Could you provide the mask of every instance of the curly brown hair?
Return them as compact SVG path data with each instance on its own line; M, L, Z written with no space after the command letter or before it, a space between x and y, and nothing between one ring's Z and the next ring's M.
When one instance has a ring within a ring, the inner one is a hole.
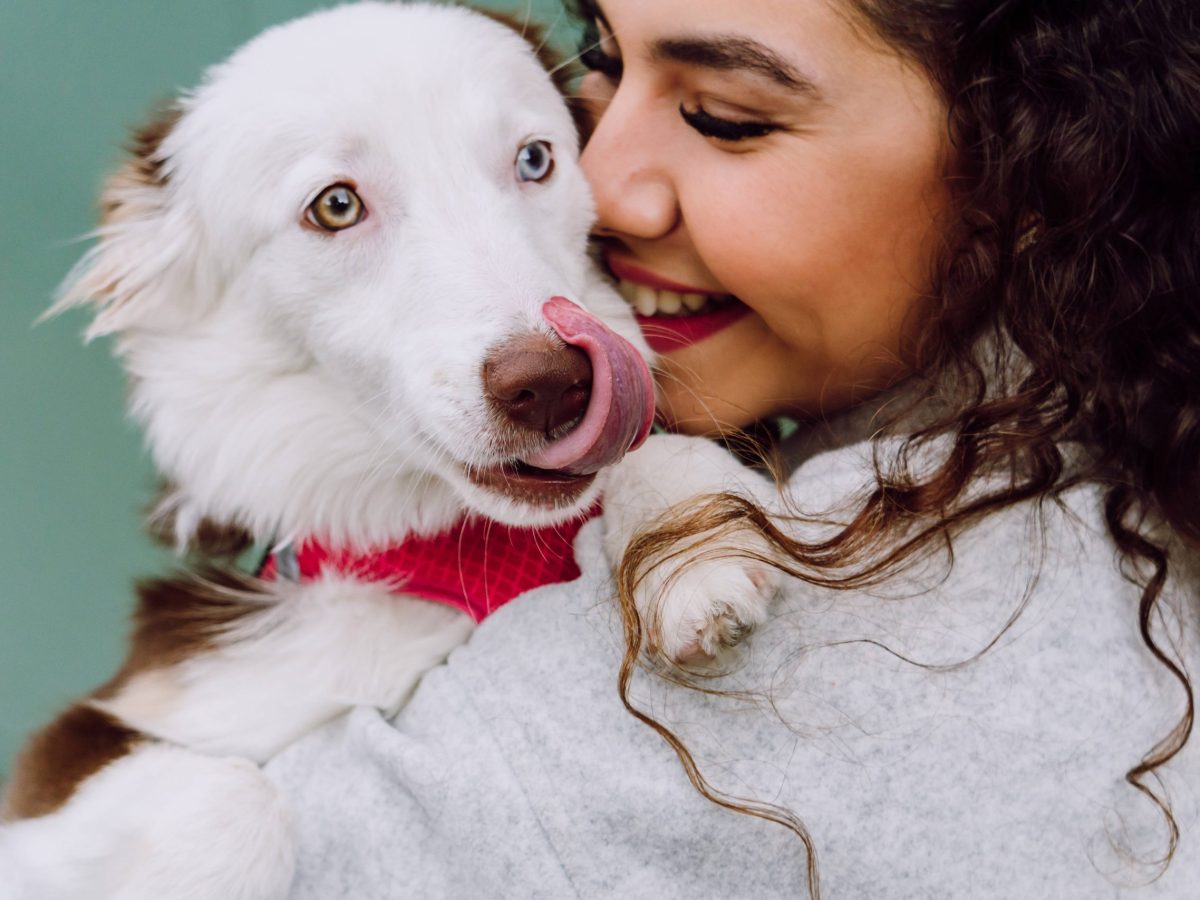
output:
M711 788L674 734L629 703L627 690L644 642L632 595L644 572L678 542L723 528L750 527L767 537L787 562L779 567L804 581L834 588L855 588L880 581L994 512L1021 503L1046 503L1081 482L1102 486L1108 530L1141 594L1137 627L1150 653L1175 677L1186 696L1186 713L1127 774L1127 781L1156 803L1169 825L1169 845L1160 862L1165 869L1175 851L1179 830L1167 802L1145 779L1179 752L1192 732L1194 691L1182 664L1155 634L1156 611L1168 578L1200 545L1200 243L1200 4L1184 0L848 0L848 13L856 26L925 71L946 102L958 217L941 250L932 288L918 305L922 323L908 361L931 382L961 387L953 409L906 436L897 455L876 459L875 484L849 524L821 543L797 542L756 505L734 495L711 496L630 546L617 577L628 644L619 684L626 707L670 741L699 791L722 806L780 821L801 835L810 857L810 893L818 893L812 843L802 824L788 811L740 801ZM909 462L936 440L950 447L934 470L919 470ZM1005 473L1000 487L980 491L982 476ZM1082 458L1067 458L1066 444L1084 448ZM585 18L597 11L585 0L575 5ZM1017 375L1006 347L1018 351Z

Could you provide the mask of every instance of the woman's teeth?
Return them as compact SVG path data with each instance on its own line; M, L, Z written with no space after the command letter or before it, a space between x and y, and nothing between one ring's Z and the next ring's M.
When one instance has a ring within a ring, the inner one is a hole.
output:
M617 281L617 290L632 307L642 316L664 315L679 316L687 316L703 312L709 312L716 308L727 305L733 299L728 296L714 296L696 293L678 293L673 291L657 290L648 286L631 282L622 279Z

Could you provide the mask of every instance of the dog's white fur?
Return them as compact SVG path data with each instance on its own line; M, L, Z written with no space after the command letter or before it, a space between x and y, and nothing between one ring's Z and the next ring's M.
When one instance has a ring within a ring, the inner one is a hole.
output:
M494 433L479 381L483 354L510 334L544 328L540 305L554 294L569 297L644 350L628 307L591 267L585 250L593 207L578 165L575 126L551 81L522 36L466 9L363 3L314 15L267 32L222 64L181 104L183 113L157 152L161 184L127 171L113 179L106 199L111 211L96 246L69 280L59 306L98 301L92 335L115 334L117 352L132 378L132 414L144 425L157 465L176 488L167 502L182 547L203 518L242 525L260 540L322 536L335 544L383 545L448 526L467 509L507 523L542 524L564 520L605 492L605 546L615 561L635 531L698 492L733 490L769 503L767 485L710 442L658 435L604 474L568 509L523 504L474 485L463 471L511 459ZM465 615L340 576L302 585L282 581L254 600L263 610L239 622L218 647L175 665L137 673L111 698L87 701L155 739L86 779L59 811L0 829L0 898L267 898L287 893L293 859L284 805L254 766L318 724L357 704L398 709L421 675L470 634ZM770 569L743 559L707 560L659 592L679 563L655 573L643 590L642 610L664 654L712 648L726 626L761 622L775 581ZM370 211L361 225L332 237L301 226L302 211L324 186L353 178ZM535 137L554 146L556 173L545 184L519 183L512 172L516 149ZM731 535L726 546L764 552L751 537Z

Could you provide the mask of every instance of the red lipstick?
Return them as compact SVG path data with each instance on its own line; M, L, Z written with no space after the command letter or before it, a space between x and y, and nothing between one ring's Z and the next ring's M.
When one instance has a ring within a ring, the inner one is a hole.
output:
M720 297L729 296L722 292L688 286L670 280L615 257L610 254L605 257L609 269L619 278L637 284L645 285L661 291L670 291L682 294L687 293L699 294L710 297Z
M658 315L650 316L634 315L650 347L657 353L669 352L697 343L725 329L751 312L750 307L732 298L727 304L708 312L695 313L684 316ZM620 279L662 291L698 294L708 297L729 298L726 293L692 287L675 282L614 257L607 253L605 260L611 272Z

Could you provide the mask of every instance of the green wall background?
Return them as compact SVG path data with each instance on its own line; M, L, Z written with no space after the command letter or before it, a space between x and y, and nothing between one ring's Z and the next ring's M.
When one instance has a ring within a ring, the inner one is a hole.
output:
M108 678L120 661L134 578L165 568L170 560L141 534L141 512L151 496L154 475L135 429L123 420L123 380L104 340L84 348L79 340L87 315L75 312L34 327L58 283L87 245L77 239L95 225L95 198L104 175L116 165L127 133L156 103L197 82L203 70L264 27L334 3L293 0L0 0L0 779L23 738L68 701ZM476 5L511 11L566 29L559 0L477 0Z

